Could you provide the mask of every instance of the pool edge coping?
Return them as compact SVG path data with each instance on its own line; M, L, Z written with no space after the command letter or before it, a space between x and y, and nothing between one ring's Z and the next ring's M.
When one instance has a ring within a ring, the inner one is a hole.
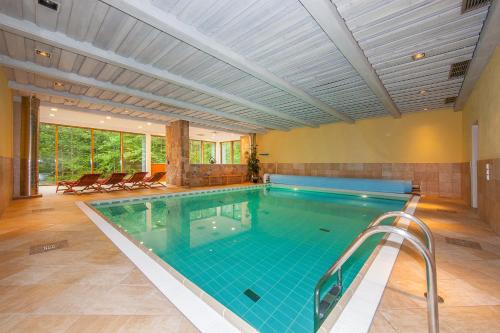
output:
M199 190L186 189L183 191L160 194L144 195L124 198L84 201L74 202L82 211L141 271L165 297L175 305L184 316L203 332L220 332L221 327L226 326L226 331L257 332L259 331L239 316L208 294L139 242L122 229L110 222L92 205L96 203L101 204L108 204L128 202L137 202L154 197L157 198L182 197L242 190L265 188L273 184L251 184L245 185ZM318 331L324 333L338 331L336 325L342 318L348 305L383 248L388 248L387 242L392 235L386 235L378 244L360 270L356 277ZM340 191L336 189L322 189L318 192L333 193L358 196L364 193L373 197L393 199L406 199L407 202L403 210L406 211L416 196L415 208L419 197L414 195L408 195L352 191ZM180 296L172 290L168 291L172 286L165 285L165 281L159 281L155 276L151 276L151 270L160 275L168 275L175 282L179 283L178 287L185 287L184 297L190 298L189 303L183 299L176 299ZM276 184L276 188L297 188L305 190L315 190L311 187L282 185ZM380 295L369 321L367 329L359 332L367 332L379 303L382 295ZM205 310L198 313L192 313L192 302ZM394 262L390 265L389 276L401 247L402 239L394 256ZM141 253L146 262L137 261ZM389 277L387 276L387 281L382 287L382 294ZM400 222L400 217L393 223L396 224ZM151 264L157 264L154 269Z
M322 333L353 332L368 332L386 287L400 251L404 239L400 236L393 234L386 234L378 244L360 270L345 293L317 331ZM407 213L412 214L414 213L421 197L418 195L411 195L402 210ZM409 225L409 220L399 217L392 224L397 225L407 229Z

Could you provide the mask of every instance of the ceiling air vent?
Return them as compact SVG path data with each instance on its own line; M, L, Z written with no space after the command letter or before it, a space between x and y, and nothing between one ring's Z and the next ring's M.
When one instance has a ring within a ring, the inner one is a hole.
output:
M462 7L462 14L479 8L484 6L490 3L490 0L463 0Z
M449 79L455 78L459 77L464 76L468 68L470 61L471 60L467 60L461 62L455 63L451 65L449 75Z
M449 97L445 98L444 103L447 104L451 104L455 103L455 102L457 98L456 96L452 96L454 97Z
M38 0L38 4L40 5L48 8L55 11L58 11L59 5L59 3L55 1L49 0Z

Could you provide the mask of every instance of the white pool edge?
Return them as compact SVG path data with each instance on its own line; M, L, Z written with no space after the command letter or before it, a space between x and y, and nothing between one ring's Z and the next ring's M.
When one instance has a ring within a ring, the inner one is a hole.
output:
M75 203L103 233L125 254L166 297L202 332L214 333L227 332L238 332L240 331L227 320L180 282L160 265L113 227L105 220L83 202L79 201Z
M386 244L382 245L379 251L359 284L343 310L331 328L330 333L363 333L368 332L396 261L401 246L403 242L403 238L399 235L391 234L387 239ZM410 214L414 214L420 197L414 195L404 211ZM408 220L401 218L397 224L406 228L409 224Z

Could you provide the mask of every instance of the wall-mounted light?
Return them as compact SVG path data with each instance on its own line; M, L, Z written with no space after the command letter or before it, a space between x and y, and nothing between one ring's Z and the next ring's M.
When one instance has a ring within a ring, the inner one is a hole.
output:
M56 108L50 108L51 111L58 111L58 109Z

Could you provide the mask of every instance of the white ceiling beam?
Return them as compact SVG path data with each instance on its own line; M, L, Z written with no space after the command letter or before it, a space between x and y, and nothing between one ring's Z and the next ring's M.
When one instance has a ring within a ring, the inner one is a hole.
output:
M305 8L339 50L364 80L368 86L381 102L389 113L396 118L400 118L401 114L376 72L370 63L335 6L331 1L327 0L299 0Z
M227 114L227 113L193 104L176 100L135 89L98 80L69 72L65 72L54 68L42 66L31 62L21 61L0 54L0 64L10 67L16 68L41 75L52 77L58 80L69 82L80 85L90 86L104 90L112 91L116 93L134 96L139 98L158 102L163 104L170 105L180 108L202 112L241 122L262 126L254 121L241 116ZM278 128L284 130L288 128Z
M243 98L185 78L170 72L168 70L160 69L151 65L141 63L131 58L125 57L111 51L101 49L88 42L77 41L60 32L46 30L29 21L17 19L0 13L0 28L15 34L32 39L101 61L110 64L130 70L146 76L165 81L212 96L277 117L283 119L299 124L317 128L318 125L271 108L248 100Z
M193 27L184 23L171 14L162 10L155 6L150 1L138 0L100 0L111 6L184 42L253 76L300 99L305 102L322 110L345 122L354 123L353 119L324 102L256 63L248 59L210 37L205 35Z
M465 77L454 107L456 111L462 110L475 85L496 49L500 43L500 8L499 1L492 1L485 21L481 32L480 37Z
M98 110L82 107L75 105L70 105L62 103L56 103L52 102L42 101L39 105L51 108L58 108L67 110L87 113L102 116L111 116L112 118L137 121L148 122L154 124L163 125L167 125L171 120L163 121L130 115L117 113L114 113L110 111L106 111ZM24 89L21 91L25 91L31 93L35 93ZM50 96L43 94L39 93L39 95ZM10 81L14 84L15 82Z
M25 84L21 84L13 81L9 81L8 84L11 89L49 96L59 97L74 101L80 101L93 104L110 106L110 107L122 109L151 114L155 114L170 117L174 119L185 120L193 123L202 124L213 127L217 127L229 131L240 133L262 132L246 128L222 124L216 121L204 120L188 116L176 114L171 112L152 109L125 104L82 95L74 94L63 91L58 91L53 89L41 88L33 85Z

